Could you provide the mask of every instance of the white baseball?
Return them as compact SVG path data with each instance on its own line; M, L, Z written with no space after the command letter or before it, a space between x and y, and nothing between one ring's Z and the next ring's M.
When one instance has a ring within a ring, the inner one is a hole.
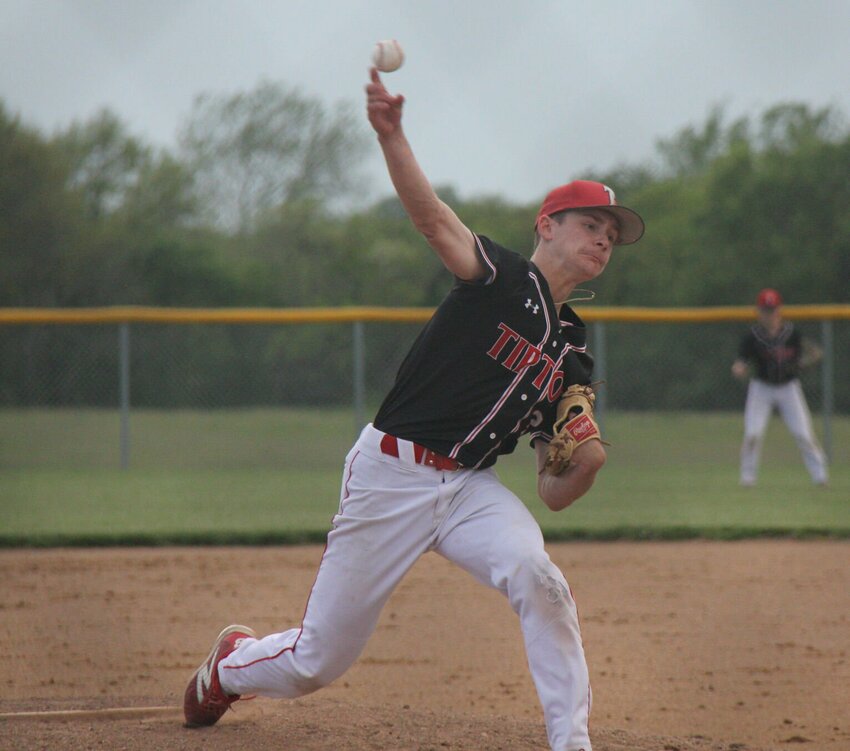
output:
M404 53L402 48L398 41L394 39L380 41L376 44L372 55L372 59L375 66L380 72L392 72L400 68L404 61Z

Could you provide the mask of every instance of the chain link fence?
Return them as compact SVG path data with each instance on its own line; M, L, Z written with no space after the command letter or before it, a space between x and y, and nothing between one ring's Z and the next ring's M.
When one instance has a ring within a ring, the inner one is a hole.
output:
M249 322L209 321L201 314L188 321L113 321L95 318L88 322L32 321L7 316L0 326L0 468L53 467L84 469L88 467L273 466L282 459L279 411L302 410L304 415L341 414L350 431L346 443L372 415L393 381L397 369L428 315L422 310L394 322L391 312L373 321L354 312L331 321L317 315L314 320L263 321L259 314ZM599 409L603 421L606 411L742 411L746 387L729 372L739 341L748 324L745 311L738 320L704 321L649 321L608 308L608 315L595 317L591 311L581 311L589 324L589 343L597 362L596 377L606 383L600 388ZM847 372L850 367L850 316L796 321L804 336L820 344L826 354L820 365L803 372L802 381L819 432L829 449L831 415L850 413Z

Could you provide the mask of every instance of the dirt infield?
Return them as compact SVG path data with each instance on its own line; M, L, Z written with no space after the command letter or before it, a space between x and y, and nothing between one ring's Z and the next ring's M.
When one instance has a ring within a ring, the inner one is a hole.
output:
M223 625L242 621L265 633L298 624L322 551L321 546L289 548L216 548L0 551L0 714L0 749L273 749L285 751L388 749L541 751L547 747L540 709L528 674L516 619L504 600L434 554L421 559L394 594L359 662L339 681L315 695L293 702L260 699L240 703L214 728L190 731L181 727L178 706L185 683ZM549 546L552 557L564 571L578 601L594 692L592 736L595 751L730 751L797 748L838 751L850 746L850 543L819 541L753 541L729 543L575 543ZM132 707L163 709L122 712L7 717L11 713Z

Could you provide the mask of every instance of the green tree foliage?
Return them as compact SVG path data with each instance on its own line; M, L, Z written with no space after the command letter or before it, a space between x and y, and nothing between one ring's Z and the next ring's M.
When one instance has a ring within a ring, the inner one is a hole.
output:
M746 271L733 286L725 285L719 277L714 282L720 303L726 304L752 298L755 286L772 286L791 291L796 302L847 301L850 290L850 244L846 207L850 198L850 136L840 128L836 114L826 110L812 113L798 104L774 107L762 116L760 136L752 146L740 142L714 162L706 180L707 203L698 223L720 250L727 265L742 264Z
M150 159L150 149L128 135L124 126L116 116L107 110L103 110L89 121L73 125L56 139L56 145L69 164L68 187L81 193L88 216L93 219L101 218L124 204L127 191L138 181L139 172Z
M722 154L726 145L726 134L723 124L723 109L718 106L712 109L706 121L701 127L687 126L670 139L660 139L656 145L666 172L674 177L685 177L703 172L710 167L711 163Z
M619 173L596 176L617 188L621 202L638 207L648 223L646 236L638 246L617 250L605 276L596 283L605 304L672 305L747 305L760 287L774 286L787 290L793 303L840 302L848 301L848 232L845 206L850 198L850 133L838 113L830 109L813 112L801 105L779 105L765 112L756 123L745 118L725 126L720 109L713 111L704 129L688 128L658 146L664 162L657 177L619 181Z
M73 254L74 240L79 230L81 207L77 195L67 189L67 168L60 155L35 131L24 126L0 105L0 306L50 305L63 305L62 289L66 282L68 257Z
M187 166L166 153L148 161L140 168L136 181L127 189L123 206L123 218L131 231L139 233L153 231L172 230L197 226L200 222L198 202L194 193L193 176Z
M59 305L156 304L227 304L238 297L239 282L220 257L223 238L201 226L191 171L167 152L156 152L130 135L125 125L109 111L101 111L91 120L73 125L50 142L51 149L65 165L65 193L76 196L83 209L79 214L77 232L66 254Z
M344 104L332 109L283 84L263 83L252 91L225 97L203 96L196 101L176 153L158 152L136 138L107 110L49 139L0 109L0 306L79 306L109 304L228 306L436 305L453 283L449 274L413 228L394 195L362 207L360 167L366 152L365 124ZM614 187L621 202L637 208L647 221L647 234L638 246L617 248L605 276L588 284L601 305L692 306L751 304L761 286L781 288L789 303L850 303L850 129L839 111L783 102L758 115L728 122L722 107L713 108L705 120L658 141L655 164L623 164L604 174L574 175L601 180ZM218 331L192 340L209 343L209 353L191 355L200 388L213 392L238 362L264 363L227 386L235 399L295 402L311 399L346 401L351 360L349 327L286 328L275 335ZM627 325L611 330L612 397L624 404L638 403L650 377L656 406L699 407L727 381L735 346L724 329L706 327L685 338L678 327L644 327L638 339ZM449 185L437 191L471 229L530 256L536 205L514 205L497 196L461 197ZM97 400L61 383L68 368L55 361L48 335L29 349L27 368L0 370L0 398L13 404L22 384L44 370L65 399ZM388 363L397 363L409 343L412 328L386 327L367 336L369 379L382 392ZM179 405L182 393L175 384L152 384L145 400ZM839 409L850 409L850 384L840 378L835 399ZM323 372L306 390L299 380L305 372ZM157 356L153 346L144 354L155 380ZM19 351L0 351L0 363L14 362ZM836 341L839 359L850 343Z
M263 82L252 91L228 96L202 95L196 99L189 121L181 136L182 157L192 168L199 194L210 208L215 226L228 230L251 231L261 214L283 204L308 200L330 201L348 195L357 187L354 167L363 155L366 143L364 127L348 105L343 104L330 111L319 101L279 83Z

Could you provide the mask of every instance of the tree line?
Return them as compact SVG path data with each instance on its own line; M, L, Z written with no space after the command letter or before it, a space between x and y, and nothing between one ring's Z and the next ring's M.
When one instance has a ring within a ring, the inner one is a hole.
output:
M373 141L364 120L350 103L330 106L282 83L264 82L251 91L227 96L203 95L196 99L172 149L155 148L133 136L125 123L107 109L50 136L25 123L0 101L0 307L69 307L106 305L239 306L437 305L452 281L411 225L395 196L365 204L363 167ZM652 162L621 165L603 173L573 175L613 185L620 201L641 211L648 233L638 246L616 251L605 275L589 285L603 305L692 306L751 304L761 286L777 286L791 304L850 302L850 129L841 111L791 102L778 104L759 114L730 120L719 106L704 121L658 140ZM530 253L536 204L517 205L497 196L460 197L450 185L436 188L469 227L521 252ZM0 348L0 397L6 404L22 400L22 379L37 371L44 345L28 345L28 368L8 364L22 356L16 339L4 334ZM307 332L278 337L270 363L307 352L318 359L339 343L324 334ZM649 362L628 381L638 394L649 380L674 402L698 407L698 396L684 398L673 367L667 379ZM674 332L661 332L651 347L688 360L701 356ZM276 390L281 400L299 400L296 380ZM850 408L847 379L837 379L839 407ZM722 358L724 375L735 344L716 342L728 354ZM644 356L628 336L617 347L635 347L634 358ZM838 351L847 351L846 334L839 329ZM212 357L202 366L212 373L221 365ZM341 372L350 366L338 357Z

